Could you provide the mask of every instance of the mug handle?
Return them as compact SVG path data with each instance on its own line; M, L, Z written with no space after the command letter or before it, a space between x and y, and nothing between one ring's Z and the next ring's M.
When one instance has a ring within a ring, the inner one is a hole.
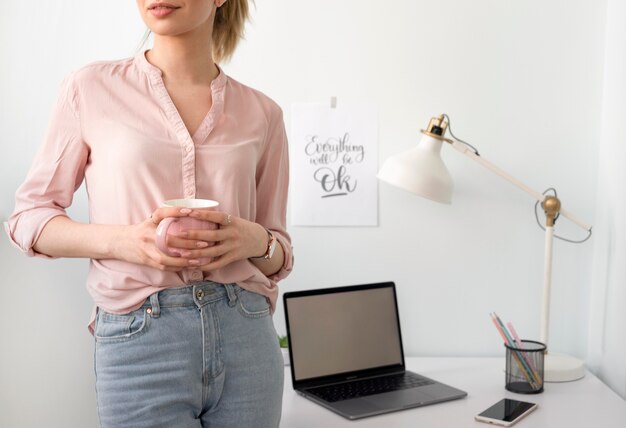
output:
M158 249L167 255L173 257L178 257L181 255L176 252L171 251L166 242L168 229L172 223L178 220L176 217L167 217L160 222L156 230L156 245Z

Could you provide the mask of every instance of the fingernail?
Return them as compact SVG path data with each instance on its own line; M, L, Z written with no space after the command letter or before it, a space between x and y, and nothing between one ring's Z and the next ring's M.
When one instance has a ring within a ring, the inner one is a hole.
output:
M189 260L189 264L195 265L199 264L199 260L195 259L191 259L193 260Z
M184 208L179 211L179 212L183 214L188 214L192 212L192 210L188 208Z
M204 248L208 247L209 244L207 242L201 241L196 243L196 246L200 248Z
M181 251L180 254L183 257L189 257L192 253L188 251Z

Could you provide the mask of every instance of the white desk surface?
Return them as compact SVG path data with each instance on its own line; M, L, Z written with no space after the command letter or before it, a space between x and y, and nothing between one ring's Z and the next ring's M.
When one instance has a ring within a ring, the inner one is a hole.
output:
M466 391L468 396L462 399L351 421L336 414L295 393L292 387L290 368L286 365L281 428L326 428L345 427L372 428L469 427L486 428L488 424L474 421L475 415L505 397L537 403L539 407L514 427L540 428L577 427L583 428L626 427L626 402L588 371L583 379L566 383L545 383L543 393L527 395L511 393L504 388L504 358L406 358L407 369Z

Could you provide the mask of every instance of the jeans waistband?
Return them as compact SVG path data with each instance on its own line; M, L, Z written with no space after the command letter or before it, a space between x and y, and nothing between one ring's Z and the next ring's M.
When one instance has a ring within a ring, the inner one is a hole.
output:
M196 306L200 308L210 303L218 301L226 298L230 307L235 305L239 294L243 289L236 284L222 284L209 281L201 281L203 282L192 283L184 287L166 289L151 295L141 307L150 308L152 317L159 317L161 307L173 307Z

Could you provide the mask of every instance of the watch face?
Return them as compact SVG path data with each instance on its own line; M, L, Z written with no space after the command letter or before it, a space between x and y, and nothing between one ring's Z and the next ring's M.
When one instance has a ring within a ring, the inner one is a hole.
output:
M268 257L268 259L272 257L276 248L277 241L276 240L274 236L272 236L271 242L268 251L267 259Z

